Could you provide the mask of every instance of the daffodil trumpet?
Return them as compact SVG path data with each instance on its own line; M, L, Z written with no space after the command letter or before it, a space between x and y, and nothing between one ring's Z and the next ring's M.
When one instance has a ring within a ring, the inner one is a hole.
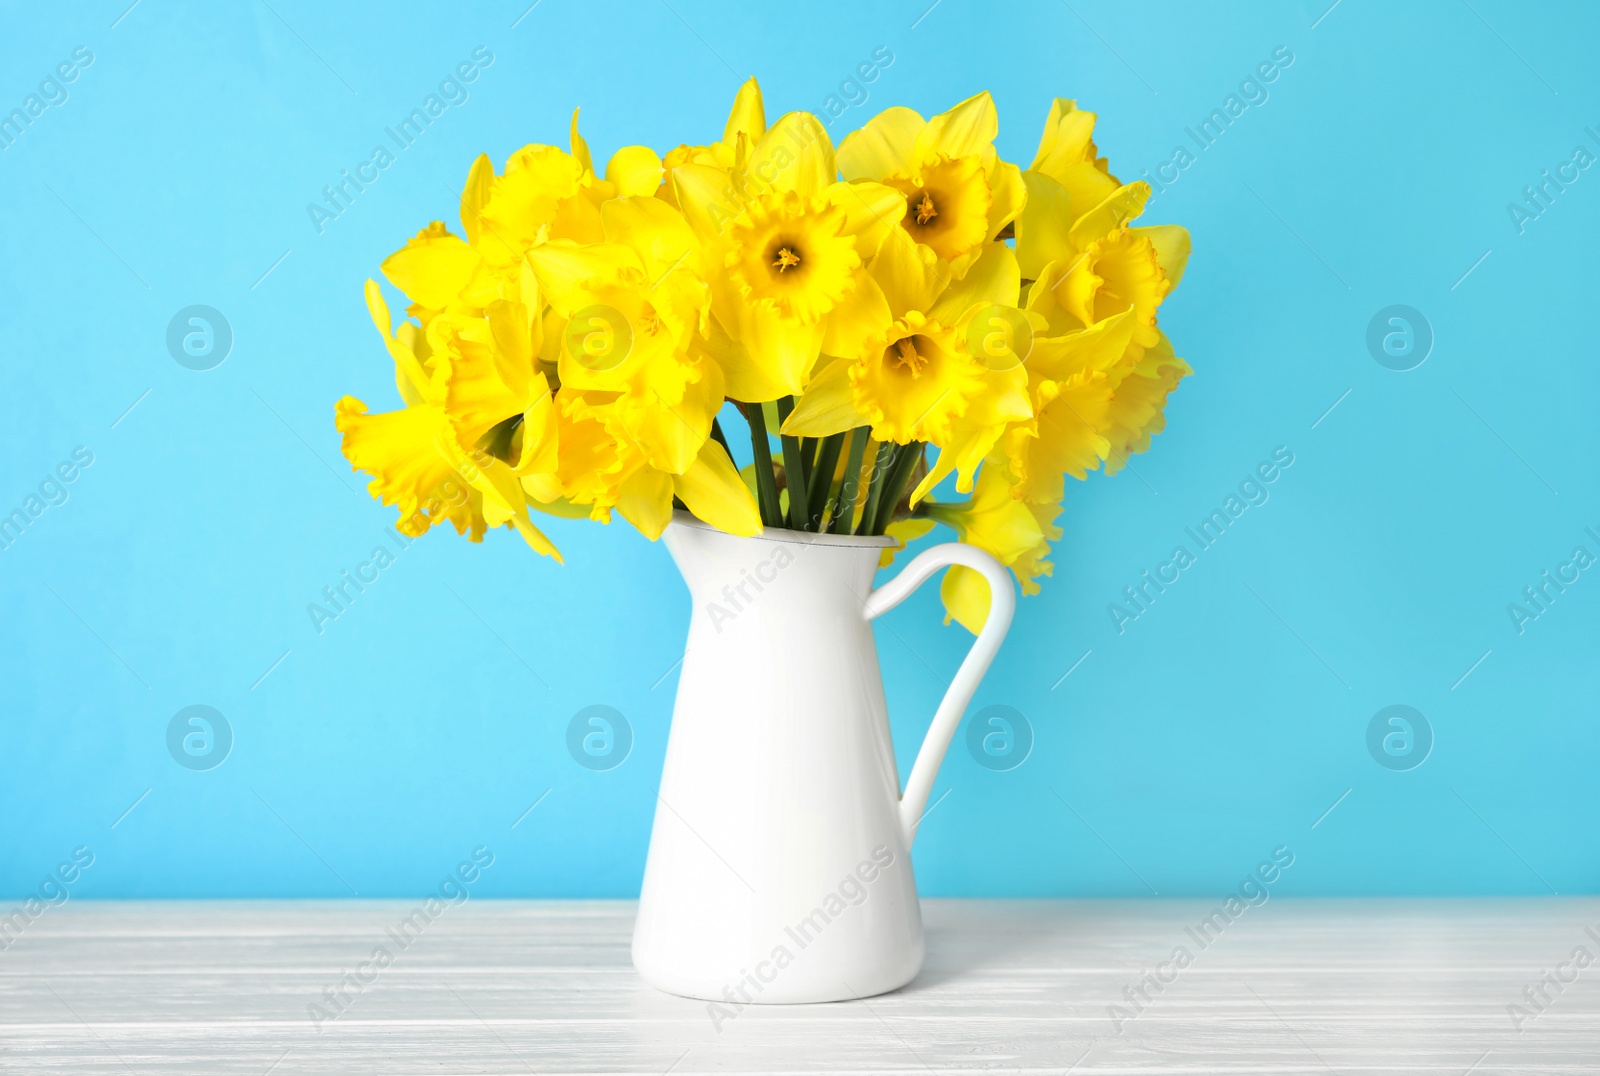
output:
M436 220L382 262L382 275L407 301L397 319L377 282L367 281L366 306L393 364L400 408L375 414L353 396L338 401L335 417L345 455L412 536L445 521L475 542L492 527L511 527L536 551L560 558L539 517L623 518L654 541L680 510L725 533L748 537L769 529L895 538L898 549L940 524L1000 560L1030 594L1046 574L1068 477L1119 470L1164 427L1167 398L1190 371L1158 324L1158 309L1184 274L1189 234L1177 225L1136 225L1151 190L1116 178L1092 141L1096 117L1065 98L1052 102L1033 162L1023 169L997 153L998 113L986 92L928 119L906 107L887 108L835 145L818 117L798 110L769 123L755 79L741 87L718 140L668 150L624 145L599 167L573 116L567 147L527 145L497 167L482 155L467 170L456 231ZM941 587L948 615L977 633L988 614L989 590L977 573L951 566ZM748 429L731 443L722 425L737 412ZM950 486L967 501L928 499Z

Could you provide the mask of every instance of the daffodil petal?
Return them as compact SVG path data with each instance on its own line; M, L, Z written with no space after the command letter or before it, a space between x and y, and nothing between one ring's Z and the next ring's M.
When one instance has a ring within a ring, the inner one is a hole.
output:
M659 198L640 196L628 197L624 196L605 202L601 212L607 240L632 248L639 258L646 278L652 286L678 267L686 265L692 270L699 270L698 259L694 257L699 248L694 234L683 214Z
M836 180L837 166L831 140L820 122L814 115L804 112L791 112L782 117L756 141L745 169L748 182L766 189L795 192L806 197L819 195Z
M1177 225L1157 225L1132 228L1133 232L1149 239L1155 250L1158 263L1170 286L1175 288L1182 278L1191 249L1191 240L1187 229Z
M742 308L739 313L740 340L744 359L724 365L728 395L733 399L746 402L767 401L801 392L821 349L825 328L821 322L805 325L785 318L770 308L757 306Z
M867 420L857 411L853 401L848 374L850 362L840 359L831 362L814 375L781 430L783 434L802 437L824 437L868 424Z
M988 217L988 239L994 239L1022 210L1028 198L1028 191L1020 170L1016 165L1003 161L997 156L989 171L988 180L992 196Z
M722 142L731 144L735 142L741 133L753 142L762 136L766 129L763 99L756 78L751 77L740 87L724 128Z
M563 497L557 492L548 499L536 496L534 487L547 488L547 481L551 476L537 475L524 477L521 481L525 491L529 494L528 504L529 508L558 518L571 519L587 519L590 515L590 508L585 505L577 504Z
M907 208L905 195L894 187L867 181L848 183L836 183L828 188L823 197L843 211L845 219L841 234L856 236L855 248L861 259L870 259L878 250L886 237L895 231Z
M530 520L521 485L509 467L500 460L489 460L486 464L476 467L470 474L471 485L483 495L485 521L491 526L510 524L531 548L560 562L564 559L552 542Z
M571 118L570 125L569 141L572 156L578 161L586 172L594 173L592 156L588 145L579 132L579 109L575 108Z
M514 470L522 478L535 474L554 474L559 464L559 435L555 399L544 373L534 374L534 398L523 412L521 428L522 444Z
M653 541L658 539L672 518L673 477L649 466L637 470L622 483L615 507L620 514L646 537Z
M1076 249L1083 249L1095 240L1121 227L1141 213L1151 192L1149 185L1140 180L1119 188L1075 221L1068 236L1070 242Z
M744 482L723 447L713 439L708 439L702 447L694 463L682 474L672 479L675 493L696 517L729 534L747 537L758 535L763 529L756 499Z
M472 278L482 259L477 250L447 230L441 222L435 222L407 242L406 246L385 259L380 267L387 279L417 303L431 309L441 309L455 302Z
M1168 397L1182 379L1193 372L1187 363L1176 356L1169 340L1162 334L1157 344L1146 350L1137 367L1118 383L1110 404L1106 434L1110 445L1105 465L1107 475L1116 474L1127 462L1130 455L1148 450L1151 438L1165 428L1164 408Z
M428 353L426 335L416 323L405 321L396 326L394 337L397 344L414 356L426 376L431 376L424 355ZM401 397L408 407L427 402L405 367L395 364L395 383Z
M728 174L720 169L708 165L688 163L672 168L671 178L678 206L695 232L703 236L716 236L721 234L732 219L738 215L740 208L734 200Z
M998 117L992 97L986 90L961 102L946 112L931 118L918 136L913 149L913 156L919 163L937 156L952 158L981 155L990 148L998 132Z
M975 473L1009 426L1032 418L1034 414L1027 390L1028 374L1022 366L1001 371L985 371L986 389L973 397L964 413L953 421L947 441L941 446L933 467L913 491L910 501L912 505L919 503L950 473L957 472L956 490L963 493L971 491Z
M865 270L857 270L853 287L827 317L822 350L824 354L853 358L859 355L868 342L885 334L893 320L887 301L874 278Z
M982 574L958 565L948 569L941 582L940 595L946 612L945 623L949 624L953 618L975 636L981 632L989 614L991 599L988 582Z
M1028 361L1028 369L1037 377L1062 380L1087 372L1109 373L1125 355L1137 326L1134 311L1130 309L1098 322L1086 329L1057 337L1035 337Z
M468 339L457 335L447 349L449 370L445 385L445 408L462 445L473 447L496 425L523 412L527 405L532 365L525 362L519 370L498 361L497 349L487 342Z
M371 415L363 402L348 395L337 402L335 425L342 435L341 450L354 469L372 476L367 488L370 495L382 503L398 507L401 517L397 526L405 534L417 537L442 519L450 519L460 533L470 531L475 541L481 538L484 524L481 516L474 518L464 492L465 485L455 467L456 450L447 417L441 407L425 405Z
M1025 499L1041 503L1061 500L1065 473L1083 481L1088 470L1096 469L1109 454L1111 444L1101 431L1107 427L1113 388L1105 374L1087 371L1066 380L1043 382L1031 430L1023 426L1010 431L1008 451L1013 472L1023 476L1018 489Z
M929 249L916 243L902 231L898 231L885 242L869 265L869 270L883 293L893 315L899 317L910 311L927 311L946 282L940 277L943 272Z
M649 388L627 394L617 403L625 427L643 452L650 466L674 474L681 473L691 466L701 446L709 435L712 421L722 404L724 384L720 368L712 360L702 360L698 378L684 381L676 391L659 392Z
M1018 302L1021 276L1015 252L1006 243L987 243L961 279L954 282L944 291L927 312L931 319L947 325L955 325L974 307L984 303L1015 307Z
M892 521L885 527L884 535L896 539L897 545L880 550L879 569L890 567L897 553L905 548L910 542L926 535L937 525L934 520L925 518L906 518Z
M1037 279L1043 276L1045 267L1053 262L1069 260L1077 253L1068 238L1074 215L1072 201L1066 188L1055 179L1043 173L1027 170L1021 177L1026 190L1026 201L1015 223L1016 251L1022 276L1027 279Z
M664 171L661 159L649 146L624 146L614 153L607 165L605 176L607 181L613 183L619 196L649 196L654 194L662 182Z
M441 394L421 366L412 350L396 340L391 325L390 312L379 286L374 280L368 279L365 286L365 298L371 318L381 335L398 371L410 382L418 397L425 401L438 403Z
M892 174L908 172L911 166L912 149L925 124L923 117L909 107L895 106L882 111L842 141L838 150L838 162L841 175L848 181L863 179L881 179Z
M491 182L489 196L478 213L491 235L514 254L540 240L542 234L551 231L564 206L577 199L585 170L577 159L556 147L544 145L528 145L511 156L503 174Z
M1097 117L1095 113L1077 110L1074 100L1057 98L1053 103L1042 133L1040 145L1030 169L1057 176L1071 167L1092 159L1093 151L1092 136Z
M477 245L483 228L480 217L481 209L488 199L494 178L494 169L488 154L480 154L473 162L463 189L460 201L460 215L467 242Z
M501 299L490 303L484 312L495 349L495 363L507 387L521 399L526 399L530 376L538 349L532 336L527 312L522 303Z
M575 311L594 302L596 282L610 281L630 269L642 277L643 271L637 254L630 247L613 243L580 245L569 240L553 240L528 251L526 256L534 271L546 301L564 316L570 317Z

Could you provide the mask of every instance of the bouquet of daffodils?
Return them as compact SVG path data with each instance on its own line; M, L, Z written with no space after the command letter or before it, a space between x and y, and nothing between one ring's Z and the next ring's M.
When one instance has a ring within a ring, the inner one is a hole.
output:
M1029 170L1000 159L993 144L999 123L987 92L928 120L906 107L889 108L835 146L814 114L791 111L769 127L754 79L740 89L720 141L658 153L646 146L621 147L599 173L573 116L569 150L533 144L513 154L499 175L486 155L473 162L460 203L461 235L435 221L382 263L383 275L412 301L397 326L375 281L366 282L367 305L394 363L403 409L377 414L348 395L335 408L344 453L381 502L399 507L401 532L416 536L445 520L477 542L490 526L512 526L535 550L560 559L532 512L609 521L615 511L653 541L678 509L730 534L752 536L767 528L915 539L941 522L1012 569L1026 594L1039 590L1068 475L1115 471L1162 429L1165 399L1189 369L1157 326L1157 308L1183 272L1190 241L1180 226L1131 227L1150 193L1145 183L1120 184L1092 141L1095 115L1056 99ZM974 571L954 566L940 588L948 613L975 633L988 615L988 586ZM748 438L754 462L738 470L729 437ZM959 502L929 498L951 474Z

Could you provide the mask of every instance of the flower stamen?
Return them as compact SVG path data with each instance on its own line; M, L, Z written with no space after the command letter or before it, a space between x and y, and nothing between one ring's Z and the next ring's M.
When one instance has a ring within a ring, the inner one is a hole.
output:
M938 214L930 194L924 190L922 200L916 207L916 219L919 224L925 225L931 222Z
M908 337L896 341L895 346L897 353L896 358L900 365L909 369L913 377L918 377L927 360L924 356L918 353L912 339Z
M776 260L771 264L781 273L792 267L799 267L801 258L786 245L778 250Z

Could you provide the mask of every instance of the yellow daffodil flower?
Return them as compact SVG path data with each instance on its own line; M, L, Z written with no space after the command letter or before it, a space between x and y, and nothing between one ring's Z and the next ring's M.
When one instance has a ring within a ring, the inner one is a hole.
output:
M559 363L561 385L580 392L617 393L616 415L653 468L682 475L698 457L724 396L722 369L696 343L709 299L696 238L679 212L658 198L633 196L606 202L602 216L607 243L581 245L556 239L526 254L553 310L569 321Z
M487 526L511 524L535 550L560 559L557 550L529 520L522 495L501 461L475 447L463 448L447 404L450 358L432 353L433 370L425 369L413 350L392 333L388 308L374 282L366 285L369 311L415 401L395 413L369 414L365 403L347 395L336 407L336 427L343 434L342 449L353 468L373 475L368 491L381 502L398 506L401 514L399 530L418 536L442 519L449 519L458 531L479 542Z
M864 279L864 262L874 254L904 201L891 188L838 182L833 146L821 123L809 113L789 113L765 131L725 169L711 164L686 162L671 169L676 201L705 250L706 264L724 270L710 274L712 323L707 328L707 348L723 368L729 398L758 403L801 391L827 340L860 338L876 311L857 295Z
M1024 175L1030 203L1044 202L1052 212L1059 212L1063 200L1073 211L1070 215L1075 219L1111 196L1123 184L1109 171L1106 159L1100 158L1093 137L1096 114L1078 110L1075 101L1057 98L1053 103L1045 123L1036 157ZM1017 230L1019 256L1026 266L1029 260L1025 249L1024 222L1019 220ZM1034 239L1045 240L1047 236L1037 233Z
M897 106L883 111L841 143L838 156L841 172L847 180L872 180L888 185L902 194L906 208L899 222L907 235L945 261L955 261L997 236L1022 208L1026 194L1018 167L1000 159L992 143L998 132L998 119L992 97L985 91L926 121L912 109Z
M672 178L674 169L685 164L706 165L726 171L733 168L738 147L742 139L747 150L766 132L764 104L757 80L752 77L743 84L737 94L724 128L723 136L719 141L703 146L680 145L667 153L663 161L665 180L657 196L677 206L676 190Z
M613 508L653 541L670 521L674 496L681 500L696 516L733 535L752 536L763 529L755 500L722 446L708 438L683 474L673 475L650 466L640 445L630 436L617 411L617 402L600 394L562 393L558 413L559 435L562 451L555 477L558 491L569 503L589 505L591 518L608 523ZM547 486L539 491L547 495L554 491Z
M834 359L820 371L785 424L784 433L817 438L867 424L879 440L899 443L928 442L945 450L914 499L959 465L967 479L1008 423L1025 419L1031 414L1025 393L1026 373L1019 367L994 369L973 356L963 331L977 312L991 305L1015 305L1019 282L1013 254L1003 243L988 244L971 262L966 275L956 281L924 248L901 237L886 241L869 267L870 286L882 297L878 330L866 336L855 354Z
M663 176L662 161L647 147L623 147L614 154L602 179L594 170L589 148L579 133L575 111L570 132L572 153L547 145L529 145L510 156L501 175L496 176L487 155L477 158L462 194L461 216L469 241L492 268L514 267L528 250L550 240L592 243L604 241L600 207L616 196L655 194Z

